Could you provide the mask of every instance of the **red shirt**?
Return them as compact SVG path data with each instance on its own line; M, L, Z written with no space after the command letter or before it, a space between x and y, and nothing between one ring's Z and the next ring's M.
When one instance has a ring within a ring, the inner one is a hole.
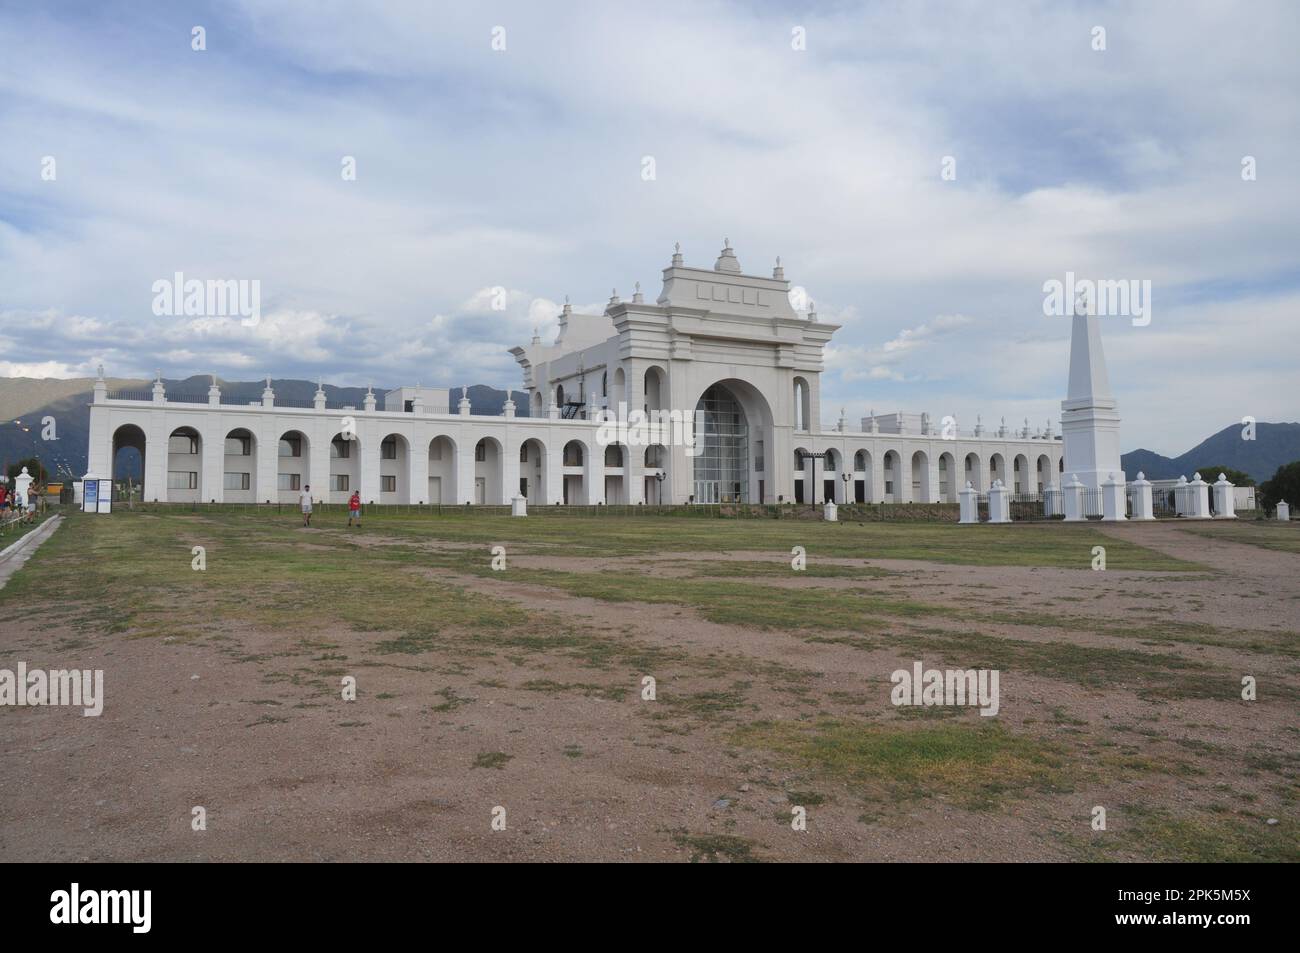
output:
M355 511L360 509L361 504L359 494L354 494L349 501L349 509Z

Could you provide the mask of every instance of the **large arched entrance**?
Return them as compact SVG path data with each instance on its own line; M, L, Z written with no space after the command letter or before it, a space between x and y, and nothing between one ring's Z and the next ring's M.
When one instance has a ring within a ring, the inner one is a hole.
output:
M110 477L118 495L118 499L145 500L145 461L146 437L143 429L134 424L126 424L117 428L113 435Z
M692 495L697 503L727 503L762 502L768 495L766 477L769 448L764 447L764 435L771 427L771 415L766 399L751 385L735 379L715 383L705 390L696 404L694 426L697 453L694 457Z

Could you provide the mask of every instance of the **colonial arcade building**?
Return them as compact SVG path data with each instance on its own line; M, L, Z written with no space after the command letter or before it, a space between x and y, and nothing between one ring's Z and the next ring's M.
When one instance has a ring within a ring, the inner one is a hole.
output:
M110 395L101 370L91 410L89 476L112 477L125 447L137 449L143 460L142 500L165 502L297 502L303 486L319 501L343 502L357 489L366 504L504 504L521 495L534 505L753 502L954 502L967 481L984 492L996 481L1021 494L1037 494L1061 482L1063 443L1050 429L957 428L951 419L933 421L928 414L873 414L852 428L841 413L836 429L822 430L820 385L824 350L838 326L794 311L780 260L770 276L745 274L728 242L711 268L690 267L675 252L653 302L637 289L629 301L613 294L602 314L579 314L565 303L554 342L533 341L510 351L522 368L526 416L510 396L501 415L477 415L464 392L451 414L447 388L401 388L379 397L369 392L360 407L332 406L321 388L308 407L278 401L269 382L259 402L227 403L215 381L206 395L169 396L160 380L149 393ZM650 440L608 440L601 425L603 411L624 416L631 410L701 422L686 441L651 431Z

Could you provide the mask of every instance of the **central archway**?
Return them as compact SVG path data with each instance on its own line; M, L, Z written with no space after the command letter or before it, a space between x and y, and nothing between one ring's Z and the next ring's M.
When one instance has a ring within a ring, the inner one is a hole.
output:
M705 390L695 405L694 434L697 453L694 457L692 493L695 501L701 503L744 503L763 500L767 495L766 458L770 450L763 436L770 431L772 422L770 408L762 394L752 385L740 380L730 379L716 382Z

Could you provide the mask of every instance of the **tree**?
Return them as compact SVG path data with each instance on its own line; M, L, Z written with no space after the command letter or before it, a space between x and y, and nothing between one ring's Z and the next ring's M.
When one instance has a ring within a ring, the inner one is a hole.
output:
M1203 480L1209 483L1216 482L1220 473L1224 474L1227 480L1235 486L1256 486L1256 480L1241 470L1223 466L1197 467L1195 471L1200 473Z
M1259 489L1260 505L1264 508L1270 510L1275 508L1278 502L1285 501L1294 505L1300 501L1300 459L1279 467L1273 477L1261 484Z
M22 469L26 467L29 475L42 485L48 482L49 473L35 456L9 465L7 469L7 474L11 487L15 478L21 473Z

